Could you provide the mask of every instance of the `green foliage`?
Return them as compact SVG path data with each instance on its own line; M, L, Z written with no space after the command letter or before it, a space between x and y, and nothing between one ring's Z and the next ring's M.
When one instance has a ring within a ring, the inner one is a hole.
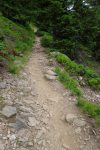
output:
M6 18L1 15L0 16L0 62L3 62L5 65L5 61L8 66L10 72L15 73L19 72L19 67L22 66L16 63L16 59L18 59L20 62L21 63L22 58L24 55L25 53L25 56L27 52L31 50L33 44L34 36L33 30L31 30L31 29L27 27L27 28L21 25L18 25L10 20Z
M84 66L80 64L78 64L70 59L69 57L61 53L57 53L55 56L56 61L62 64L63 65L64 65L65 70L70 73L70 74L74 76L76 75L83 76L86 81L92 88L96 90L100 90L100 78L98 77L97 76L94 72L94 71L89 68Z
M52 47L53 45L53 38L51 34L50 36L50 34L45 32L41 40L42 46L47 47Z
M83 61L85 62L84 58L89 56L88 55L88 54L94 57L95 57L98 61L100 57L99 53L100 49L99 38L100 40L100 14L100 5L99 3L95 3L92 1L85 0L85 2L81 0L65 0L67 1L61 0L39 0L41 1L33 0L27 0L27 5L25 0L21 1L17 1L9 0L10 1L4 0L0 0L0 10L4 16L5 16L18 23L20 23L26 25L30 22L34 22L38 26L40 30L48 32L52 35L54 39L53 44L55 48L66 54L71 58L75 59L82 62ZM52 37L46 37L47 40L52 41ZM43 34L39 32L38 32L37 34ZM52 44L51 42L50 42L50 48ZM88 5L84 4L88 2ZM44 42L45 46L46 42Z
M95 119L97 124L100 126L100 105L94 104L82 98L80 98L82 99L78 98L78 105L83 111L88 113L90 117L94 118Z
M88 114L90 117L95 119L98 126L99 125L100 127L100 105L95 104L91 102L90 102L87 100L83 98L83 95L81 91L78 86L78 84L76 80L69 76L69 74L65 72L66 71L59 69L61 68L56 68L55 71L56 72L58 76L60 81L62 82L65 87L66 88L70 90L71 90L72 93L77 96L78 103L77 104L84 112L88 113Z
M72 93L77 96L81 96L81 91L78 87L78 82L76 81L72 78L71 78L67 72L63 71L59 68L56 68L55 71L56 72L58 76L60 81L62 82L66 89L67 87L70 91L71 90Z
M93 78L88 81L89 85L93 87L93 88L98 90L99 92L100 88L100 77L96 77L98 78Z

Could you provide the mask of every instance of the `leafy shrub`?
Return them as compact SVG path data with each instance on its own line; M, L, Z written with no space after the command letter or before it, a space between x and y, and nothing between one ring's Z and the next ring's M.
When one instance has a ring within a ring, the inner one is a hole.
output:
M93 78L88 81L89 85L93 87L93 88L98 90L99 92L100 88L100 78L99 77L97 78Z
M62 82L65 87L66 88L67 88L72 91L73 94L77 96L81 96L81 91L78 87L78 85L77 81L70 77L69 74L64 71L63 72L60 68L56 68L55 71L56 72L58 76L60 81Z
M74 61L73 61L67 56L66 55L59 52L60 53L56 53L56 55L54 55L55 58L57 62L62 63L60 64L64 65L66 71L70 73L70 74L75 76L76 75L83 76L88 84L93 88L97 90L99 90L100 88L100 78L98 77L97 76L94 72L93 70L88 67L83 66L82 64L78 64Z
M53 44L53 36L48 33L45 32L45 33L42 38L41 40L42 46L46 47L50 47L51 48Z
M26 55L26 51L30 51L30 49L32 49L34 37L34 33L32 29L29 27L28 29L28 27L17 24L7 18L6 18L1 15L0 16L0 53L1 51L0 56L0 60L2 63L3 61L5 65L6 64L9 69L9 71L13 73L18 72L18 67L20 67L19 64L17 66L15 62L14 64L15 59L19 60L20 58L20 56L22 56ZM23 55L20 55L21 54ZM17 56L19 57L16 57Z

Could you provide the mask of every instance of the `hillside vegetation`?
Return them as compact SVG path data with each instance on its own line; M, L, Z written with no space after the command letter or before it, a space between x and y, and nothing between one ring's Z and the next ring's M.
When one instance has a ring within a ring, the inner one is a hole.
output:
M22 68L22 62L26 62L25 61L29 52L32 48L34 36L33 30L32 32L31 28L22 26L22 25L17 24L5 17L1 15L0 16L0 64L7 67L11 73L17 73L20 69L21 66Z

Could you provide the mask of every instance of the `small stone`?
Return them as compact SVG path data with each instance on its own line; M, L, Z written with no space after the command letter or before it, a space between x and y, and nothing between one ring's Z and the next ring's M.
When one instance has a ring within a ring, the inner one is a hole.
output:
M23 128L27 128L26 124L20 119L16 119L16 122L14 123L9 123L8 126L12 128L13 128L18 131L19 130Z
M8 118L12 117L12 116L16 115L17 112L16 107L9 106L5 106L2 111L1 113L3 113L1 114Z
M1 140L0 142L0 150L4 150L5 149L4 146L4 142L3 144Z
M100 98L100 95L96 95L97 98Z
M62 146L65 150L69 150L69 146L65 144L62 145Z
M47 74L45 74L45 78L49 80L56 80L56 76L52 76Z
M81 132L81 128L79 127L75 129L75 133L80 134Z
M12 135L10 135L9 138L10 141L15 141L16 137L14 134Z
M28 125L30 126L34 126L34 127L38 124L40 123L34 118L36 117L29 117L28 120L29 120Z
M85 121L81 119L78 118L74 120L74 124L79 127L82 127L86 125L86 121Z
M7 137L4 137L1 139L6 140L7 140Z
M32 142L28 142L28 146L33 146L33 143Z
M83 80L82 76L79 76L79 80Z
M74 119L78 117L77 116L73 114L70 114L66 115L66 121L71 124L72 122L73 124Z
M57 74L51 70L47 70L46 73L47 74L53 76L57 76Z
M5 89L7 85L6 82L0 82L0 89Z

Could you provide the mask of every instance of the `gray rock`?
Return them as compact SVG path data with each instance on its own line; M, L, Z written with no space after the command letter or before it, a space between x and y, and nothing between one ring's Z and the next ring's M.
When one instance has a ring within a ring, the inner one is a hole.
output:
M32 112L31 108L29 108L24 106L20 106L20 110L24 112Z
M1 140L0 142L0 150L4 150L5 149L4 146L4 142L3 144Z
M29 131L29 129L23 129L21 130L16 133L16 137L18 140L19 141L26 144L27 146L27 142L30 140L31 142L32 138L31 140L32 133L33 132Z
M82 133L81 132L81 128L79 127L75 129L75 133L78 134Z
M54 57L60 54L60 52L51 52L50 54Z
M13 128L18 131L24 128L27 128L26 124L20 119L16 119L16 122L14 123L9 123L8 126L12 128Z
M7 85L6 82L0 82L0 89L5 89Z
M67 115L66 116L66 121L71 124L73 123L73 122L77 117L77 116L73 114L69 114Z
M73 123L77 126L80 127L82 127L86 125L86 121L82 119L78 118L76 119L75 119Z
M16 107L9 106L5 106L2 110L1 114L2 112L2 116L3 114L5 117L9 117L8 118L13 116L17 114L17 112Z
M30 126L34 126L34 127L39 124L39 120L38 122L35 117L29 117L28 120L29 120L28 125Z
M49 80L56 80L56 76L52 76L52 75L45 74L45 78Z
M47 74L53 76L57 76L57 74L51 70L47 70L46 73Z
M33 142L28 142L28 146L31 146L29 147L33 146Z
M69 150L69 146L65 144L64 144L61 146L65 149L63 150Z
M16 138L15 134L10 135L6 136L8 137L10 141L15 141L16 139Z

